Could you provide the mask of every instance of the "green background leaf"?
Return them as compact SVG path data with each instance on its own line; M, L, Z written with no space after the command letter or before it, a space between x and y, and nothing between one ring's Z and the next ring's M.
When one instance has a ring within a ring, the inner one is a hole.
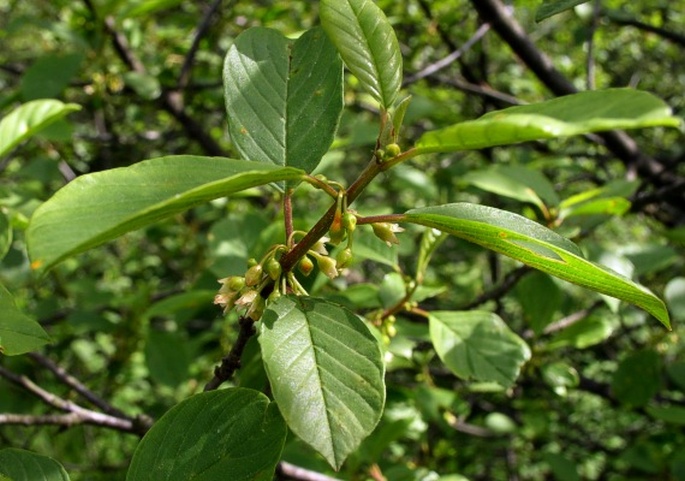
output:
M345 459L375 427L380 418L385 400L384 367L378 343L367 327L355 314L343 307L325 300L305 297L284 296L268 306L262 319L259 338L262 354L274 397L291 430L325 457L332 467L339 469Z
M59 97L72 79L77 74L83 59L82 53L64 54L50 54L39 58L25 71L20 84L21 93L24 100L44 99L48 98Z
M519 215L485 206L465 203L457 203L411 210L404 215L406 221L438 229L513 258L542 271L573 283L631 303L647 311L670 329L670 322L668 313L663 302L646 288L583 258L582 254L574 243L537 223Z
M0 261L3 259L11 247L13 235L12 234L12 228L8 216L0 209Z
M680 119L672 115L669 107L662 101L650 93L629 89L610 89L601 91L588 91L557 98L540 103L513 107L498 111L491 112L475 120L464 122L438 130L425 133L416 143L417 153L444 152L486 148L501 145L569 136L605 130L638 128L658 126L678 127L681 123Z
M10 150L23 141L57 120L72 112L79 110L80 106L73 104L66 104L57 100L46 99L28 102L16 108L9 114L0 120L0 157L6 155Z
M381 9L371 0L321 0L320 5L320 17L322 26L337 49L350 72L358 78L361 84L385 110L389 109L396 99L402 82L402 58L395 32Z
M314 170L331 145L338 125L343 106L342 77L342 64L334 47L320 28L310 29L293 43L277 31L265 28L251 28L238 36L226 56L224 68L224 81L226 105L231 138L244 159L300 168L308 172Z
M27 450L12 448L7 448L0 451L0 473L7 475L13 481L69 481L69 476L62 466L56 461L48 457L37 454Z
M587 2L590 0L557 0L555 1L548 1L543 3L536 12L535 21L538 22L557 14L575 7L576 6Z
M0 285L0 329L0 353L10 356L22 354L33 351L50 342L50 337L38 323L21 312L16 306L13 297L4 286Z
M644 406L659 391L661 384L661 359L658 353L649 349L644 349L630 354L620 362L618 369L614 374L611 383L611 388L615 397L623 403L633 407Z
M506 325L496 314L484 311L455 312L449 311L432 311L429 317L430 336L437 353L448 368L455 374L465 380L473 380L485 382L497 382L506 388L514 383L523 364L530 359L531 353L527 344Z
M235 481L271 481L287 435L287 428L275 405L264 395L256 391L242 388L232 388L198 394L176 405L154 424L136 449L127 476L127 481L160 480Z
M262 163L216 157L172 156L148 160L126 167L81 176L69 183L35 211L27 232L28 249L35 268L46 269L67 257L96 246L130 231L147 225L213 199L229 195L248 188L279 181L299 179L303 172L292 168L284 168Z

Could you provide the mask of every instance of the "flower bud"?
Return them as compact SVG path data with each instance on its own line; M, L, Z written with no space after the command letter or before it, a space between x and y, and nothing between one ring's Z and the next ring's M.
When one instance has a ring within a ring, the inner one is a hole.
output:
M318 267L325 275L331 279L333 279L338 276L338 273L336 260L326 256L317 256L316 258Z
M245 315L254 321L259 321L262 316L264 312L266 303L264 299L261 295L257 295L248 309Z
M353 259L353 254L351 248L345 248L338 253L336 257L337 264L338 268L342 269L346 267L350 264Z
M282 272L282 268L279 261L272 257L266 262L265 269L269 276L273 281L277 281L280 277Z
M342 224L344 228L348 233L348 234L354 231L356 227L357 221L357 217L353 214L349 212L345 212L345 213L342 217Z
M254 289L251 289L241 295L235 302L235 305L239 307L246 307L252 304L258 296L258 291Z
M240 291L245 285L245 281L244 277L238 276L232 276L226 279L225 278L224 286L226 286L232 291Z
M345 230L343 229L342 218L342 213L339 208L334 214L334 218L329 229L330 244L337 245L343 240L345 234Z
M303 256L300 260L298 264L298 269L303 275L308 276L310 275L314 267L314 265L312 261L307 256Z
M247 262L248 268L252 267L258 264L258 261L254 258L249 258Z
M248 269L245 275L245 284L249 287L255 286L260 282L262 277L263 271L261 264L256 264Z
M267 302L270 303L275 301L279 298L280 298L282 294L278 288L274 288L273 290L268 297Z
M391 158L396 156L400 154L401 153L401 149L399 145L395 143L392 143L385 146L385 158Z
M401 232L405 230L395 224L383 222L371 224L374 232L377 237L385 242L389 247L393 244L399 244L399 241L395 235L396 232Z

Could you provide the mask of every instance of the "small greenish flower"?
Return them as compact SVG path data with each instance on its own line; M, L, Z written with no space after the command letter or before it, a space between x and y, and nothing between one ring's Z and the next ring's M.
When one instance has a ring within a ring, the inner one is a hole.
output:
M383 222L371 224L374 232L377 237L385 242L389 248L393 244L399 244L399 241L395 234L405 230L396 224Z

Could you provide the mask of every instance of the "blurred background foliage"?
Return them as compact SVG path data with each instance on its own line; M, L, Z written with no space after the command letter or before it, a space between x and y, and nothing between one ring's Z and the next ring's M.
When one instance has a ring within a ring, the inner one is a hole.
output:
M504 193L502 182L491 182L493 165L509 167L504 175L540 176L562 200L600 188L599 197L630 199L632 208L570 216L559 230L576 239L589 256L665 295L675 328L670 333L643 312L528 269L458 239L446 239L436 251L416 299L424 309L478 308L495 311L532 346L533 356L513 389L460 381L440 365L428 341L428 326L408 316L398 315L386 354L388 401L381 425L337 475L341 479L440 480L685 480L685 360L681 321L685 320L685 205L664 200L685 190L684 138L677 130L652 129L631 133L642 150L676 178L669 191L614 155L592 136L447 155L424 156L390 171L354 205L363 214L400 212L413 207L464 200L500 207L545 222L545 213L535 204ZM42 353L123 412L155 418L202 387L236 335L234 316L224 319L212 302L218 278L244 272L247 260L283 237L276 192L260 189L203 206L65 262L40 280L32 274L21 234L33 210L73 177L169 154L237 155L226 132L221 73L224 54L237 34L259 24L295 36L317 23L317 2L140 0L0 0L0 114L34 98L57 98L83 107L0 160L0 212L8 225L1 234L8 249L0 265L0 282L11 291L23 311L46 327L54 342ZM552 98L552 94L492 29L455 61L422 79L422 71L469 41L483 24L471 1L452 0L378 1L395 27L405 59L405 91L413 96L401 146L408 147L423 131L474 118L492 109ZM685 108L683 54L685 47L685 1L592 1L536 24L534 19L540 0L513 1L513 16L558 69L579 89L632 86L656 93L681 116ZM92 426L65 427L0 425L0 447L21 447L55 457L76 480L121 480L139 436ZM368 315L393 305L405 292L405 275L414 276L422 232L416 227L402 234L399 248L387 249L368 232L356 241L356 262L343 277L328 284L322 276L305 279L312 294L333 297ZM374 104L348 75L345 112L337 140L318 171L343 183L351 181L369 158L377 133ZM35 356L0 357L2 366L69 400L73 395ZM0 413L46 414L53 411L30 394L0 378ZM308 229L329 206L320 193L305 187L295 197L296 228ZM234 384L262 389L267 386L256 343L250 342ZM294 438L287 444L284 460L332 475L324 462Z

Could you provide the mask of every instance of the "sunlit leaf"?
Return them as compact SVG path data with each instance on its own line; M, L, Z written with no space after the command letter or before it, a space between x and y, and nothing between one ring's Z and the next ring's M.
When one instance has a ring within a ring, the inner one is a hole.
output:
M658 126L679 127L681 120L672 115L670 108L661 100L647 92L623 88L598 91L588 91L557 98L540 103L513 107L488 113L476 120L464 122L438 130L425 133L416 143L417 153L444 152L486 148L501 145L562 137L613 129L629 129Z
M224 67L224 88L231 138L244 159L300 168L308 172L314 170L332 143L343 107L342 82L342 64L334 47L320 28L311 29L293 42L274 30L259 27L249 29L238 36L226 55Z
M80 106L73 104L65 104L57 100L44 99L28 102L18 107L9 114L0 120L0 157L4 156L13 148L20 143L57 120L72 112L79 110Z
M496 382L506 387L514 383L523 364L530 359L531 353L529 348L523 340L507 327L503 320L493 313L482 311L456 312L447 311L432 311L429 318L430 336L437 353L448 368L462 379L489 382Z
M537 9L535 17L535 21L538 22L555 15L575 7L576 6L585 3L591 0L554 0L545 2Z
M242 388L233 388L194 395L173 407L156 422L137 447L127 475L127 481L159 480L236 481L271 481L286 439L287 428L275 404L260 392Z
M129 167L113 169L82 176L69 183L35 211L27 232L28 249L35 269L46 269L67 257L79 253L115 238L127 232L153 223L205 202L253 187L279 181L299 179L303 171L256 162L215 157L171 156L144 161Z
M395 32L381 9L371 0L321 0L320 5L320 15L322 26L339 52L348 69L357 77L365 90L387 111L396 100L402 81L402 58Z
M375 427L380 418L385 400L384 367L378 342L360 318L346 308L326 300L303 297L283 296L268 306L262 319L259 340L266 369L274 397L291 430L325 457L331 466L338 470L347 457Z
M537 269L573 283L628 302L640 307L653 315L670 329L669 315L663 302L646 288L601 266L586 260L578 248L574 243L537 223L516 214L485 206L465 203L456 203L444 205L410 210L405 215L404 220L414 223L438 229L518 260Z

